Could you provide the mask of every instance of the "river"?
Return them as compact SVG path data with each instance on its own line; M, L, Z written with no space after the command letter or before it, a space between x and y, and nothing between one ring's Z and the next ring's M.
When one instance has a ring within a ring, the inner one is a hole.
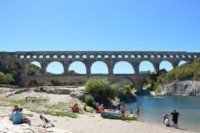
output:
M180 113L179 122L179 128L193 131L200 132L200 97L188 96L166 96L166 97L162 99L156 98L149 96L146 96L142 97L138 97L137 102L131 103L126 105L127 112L131 112L127 110L134 109L135 109L135 107L139 105L140 111L140 119L141 121L145 121L153 123L162 123L162 118L163 114L169 114L175 109Z

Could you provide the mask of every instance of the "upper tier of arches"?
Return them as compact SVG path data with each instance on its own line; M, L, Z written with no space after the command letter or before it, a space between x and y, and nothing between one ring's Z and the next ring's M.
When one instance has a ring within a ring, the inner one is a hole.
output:
M164 51L31 51L29 52L0 52L0 58L8 58L27 59L181 59L191 59L198 58L200 57L200 53L198 52L188 52Z

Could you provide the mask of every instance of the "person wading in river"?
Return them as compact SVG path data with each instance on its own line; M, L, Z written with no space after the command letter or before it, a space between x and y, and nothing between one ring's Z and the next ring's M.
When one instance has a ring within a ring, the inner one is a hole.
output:
M174 111L171 113L172 117L173 125L174 128L178 128L178 118L179 114L176 110L172 110Z
M138 118L140 114L140 110L138 106L136 108L136 117Z

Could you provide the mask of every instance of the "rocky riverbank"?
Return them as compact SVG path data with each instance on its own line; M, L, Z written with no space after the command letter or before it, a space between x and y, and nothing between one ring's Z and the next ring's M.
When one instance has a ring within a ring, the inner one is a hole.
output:
M200 82L196 81L180 81L182 82L172 83L166 84L162 86L159 86L160 93L163 95L176 95L191 96L200 96Z
M76 87L76 88L69 86L44 86L28 88L13 88L6 86L2 87L0 87L0 93L1 93L5 96L9 96L22 93L25 92L29 92L33 91L36 92L40 92L50 94L66 95L70 95L70 96L75 98L82 99L84 95L83 91L84 87Z

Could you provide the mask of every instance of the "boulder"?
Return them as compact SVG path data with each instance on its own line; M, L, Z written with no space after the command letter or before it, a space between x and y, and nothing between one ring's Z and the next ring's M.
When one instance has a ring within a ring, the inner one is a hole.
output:
M85 94L81 91L72 91L70 95L72 97L77 98L81 100L83 99L84 95Z

